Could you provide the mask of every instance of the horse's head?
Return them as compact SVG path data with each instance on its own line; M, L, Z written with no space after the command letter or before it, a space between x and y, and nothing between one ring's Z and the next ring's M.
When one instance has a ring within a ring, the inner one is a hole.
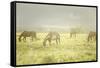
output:
M20 37L18 38L19 42L21 42L21 38Z

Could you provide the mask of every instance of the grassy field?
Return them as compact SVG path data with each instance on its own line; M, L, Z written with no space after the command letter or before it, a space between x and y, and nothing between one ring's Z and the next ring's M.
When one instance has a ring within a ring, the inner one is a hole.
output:
M44 47L42 41L43 43L43 40L47 34L48 33L37 33L37 37L41 40L34 41L31 41L30 38L27 38L26 42L22 41L20 42L18 41L18 37L20 34L21 33L17 33L17 41L16 45L17 43L16 48L17 48L16 50L17 54L16 61L17 65L33 64L39 64L56 63L69 62L73 62L88 61L95 61L96 59L96 42L94 41L87 42L87 40L86 39L88 34L78 34L76 38L75 37L71 38L70 39L69 33L59 33L60 35L61 41L60 39L60 44L57 45L54 40L53 42L52 40L52 45L50 46L49 47L48 43L46 47Z

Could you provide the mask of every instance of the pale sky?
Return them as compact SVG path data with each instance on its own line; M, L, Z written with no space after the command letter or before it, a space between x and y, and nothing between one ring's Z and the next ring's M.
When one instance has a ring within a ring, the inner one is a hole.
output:
M17 11L16 9L17 14L16 12L17 16L16 14L17 18L16 16L17 20L16 18L17 24L17 31L23 31L25 30L27 31L38 30L36 31L43 30L41 31L45 30L43 31L53 30L64 31L68 31L72 28L81 27L83 29L89 30L91 31L95 31L96 27L96 8L94 7L82 7L70 6L52 5L36 4L31 4L21 3L17 3Z

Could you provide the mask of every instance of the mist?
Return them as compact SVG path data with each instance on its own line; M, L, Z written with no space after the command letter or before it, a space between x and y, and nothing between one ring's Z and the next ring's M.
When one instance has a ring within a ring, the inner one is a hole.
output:
M21 3L17 3L16 14L17 14L16 17L17 15L16 20L16 25L18 33L20 31L55 31L64 32L68 32L73 28L78 28L82 29L82 30L87 32L88 31L96 31L96 8L92 7L81 7L71 6L51 5L35 4L29 4Z

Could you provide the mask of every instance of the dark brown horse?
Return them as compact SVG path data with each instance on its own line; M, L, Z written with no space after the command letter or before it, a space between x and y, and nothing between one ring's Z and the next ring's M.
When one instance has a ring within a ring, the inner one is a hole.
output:
M60 37L59 33L55 32L49 32L47 36L45 38L43 42L43 44L45 47L48 40L49 44L50 45L51 45L51 41L55 40L57 45L58 44L60 43Z
M92 40L96 40L96 32L91 32L93 31L89 32L87 40L88 42Z
M23 32L22 32L18 39L20 42L21 40L26 41L26 37L31 37L33 42L33 39L37 40L35 39L37 39L36 32L32 31L25 31ZM23 39L22 40L22 38L23 38Z

